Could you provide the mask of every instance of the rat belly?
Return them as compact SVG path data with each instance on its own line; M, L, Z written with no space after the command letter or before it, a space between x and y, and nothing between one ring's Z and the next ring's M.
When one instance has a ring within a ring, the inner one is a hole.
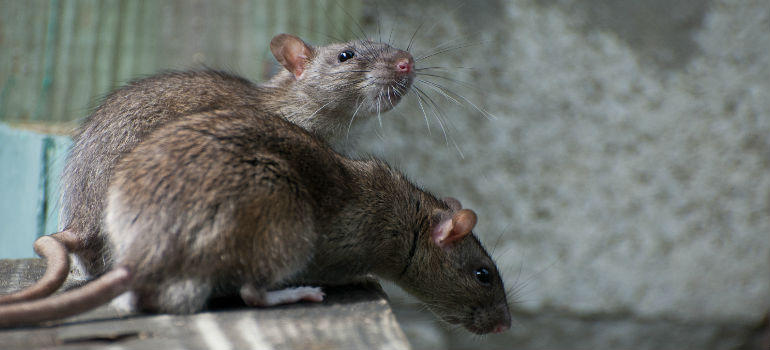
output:
M126 266L133 274L131 289L134 308L143 311L174 313L190 313L202 310L210 297L218 295L240 295L247 304L261 306L302 300L321 301L320 291L299 290L293 295L270 294L270 291L278 288L305 269L311 256L315 241L308 207L300 200L291 200L289 195L280 190L274 193L283 197L280 202L264 193L239 193L240 201L212 200L214 209L195 211L196 205L185 205L185 211L178 211L173 203L153 211L152 204L145 202L138 206L131 206L133 192L114 190L108 204L106 220L116 266Z

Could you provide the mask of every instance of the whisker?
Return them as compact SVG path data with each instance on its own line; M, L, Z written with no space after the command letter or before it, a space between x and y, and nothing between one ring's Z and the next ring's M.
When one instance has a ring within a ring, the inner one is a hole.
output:
M344 12L349 19L354 23L362 36L361 36L349 27L348 29L352 35L358 39L360 41L364 41L365 36L366 38L366 33L361 26L358 20L338 2L334 2L334 6L335 5Z
M345 70L347 71L331 72L317 72L324 75L329 75L347 73L368 73L373 71L371 70Z
M347 141L349 141L349 137L351 128L353 123L360 108L364 103L366 101L362 100L361 103L359 103L352 116L347 129L346 140Z
M438 78L446 80L457 84L461 86L462 87L473 90L479 92L481 92L477 87L472 84L468 82L457 79L444 76L438 74L426 73L418 73L418 75L423 76L435 77Z
M441 95L452 102L460 106L462 106L462 104L458 101L450 96L440 89L437 88L433 82L427 81L421 79L417 81L424 83L425 84L432 89L436 91Z
M424 25L425 21L421 21L420 23L411 36L408 44L406 48L406 51L410 51L414 39L417 33L420 29Z
M478 68L472 67L456 66L452 67L442 66L429 66L425 67L421 67L413 69L417 72L425 70L449 70L462 69L475 70Z
M378 42L382 42L381 28L382 22L381 13L379 9L379 3L376 2L374 3L375 11L377 14L377 20Z
M479 45L483 44L485 42L471 42L463 44L458 44L455 46L447 47L431 53L430 54L426 54L418 58L415 58L415 62L417 62L441 54L451 51Z
M464 6L465 6L465 2L462 0L458 0L456 7L451 10L447 12L447 16L452 15L454 11L455 12L457 11ZM439 22L440 21L434 21L432 26L427 29L426 32L431 32Z
M424 117L426 124L428 130L429 136L432 136L430 125L428 118L423 105L421 101L423 99L422 98L419 94L415 94L417 97L417 101L420 108Z
M429 81L425 80L420 80L423 82L430 85L435 87L440 90L444 91L446 94L450 94L455 96L461 99L472 106L480 113L489 120L494 120L498 118L493 115L475 104L463 96L453 92L442 86L434 82Z
M377 115L378 121L380 128L384 130L382 120L380 110L381 112L381 105L380 105L382 98L382 89L380 89L377 100Z
M442 129L447 147L449 146L450 140L454 147L457 151L462 160L464 158L464 154L455 140L452 136L447 133L446 129L442 120L439 114L444 114L443 110L439 106L433 99L418 87L414 85L415 92L422 95L425 99L426 103L433 107L433 115L438 122L441 129Z
M436 110L441 111L440 108L437 103L430 98L426 93L417 87L415 85L415 91L421 94L426 100L429 104L433 106L434 111L432 113L439 123L440 126L444 135L445 141L447 145L448 146L449 146L449 142L447 134L443 124L436 111Z
M314 116L324 108L333 102L338 101L341 99L339 98L335 98L326 103L320 107L314 112L308 116L308 119L312 118Z
M513 224L514 223L508 223L505 228L502 229L499 234L495 242L492 247L491 251L491 255L495 257L495 252L503 236L509 229ZM485 178L486 180L486 175Z

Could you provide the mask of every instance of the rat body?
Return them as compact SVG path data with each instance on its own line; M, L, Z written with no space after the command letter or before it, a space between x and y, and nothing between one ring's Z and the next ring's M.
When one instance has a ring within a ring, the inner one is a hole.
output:
M337 153L315 135L279 117L249 108L199 113L161 126L119 161L109 185L105 213L106 240L111 248L112 270L82 288L37 301L0 306L0 325L40 322L55 317L63 317L97 305L126 291L138 310L186 314L201 310L213 294L239 294L248 305L274 305L277 291L289 285L342 283L371 273L393 281L423 301L441 318L478 334L503 331L511 326L504 285L492 260L472 232L477 216L452 198L440 200L409 182L402 174L378 160L353 160ZM285 301L322 299L319 289L295 290Z
M77 264L86 276L97 276L109 268L110 252L102 232L102 218L108 184L118 161L157 128L191 114L226 108L248 108L280 116L321 137L339 148L354 122L392 109L409 90L415 75L414 60L410 54L383 43L368 41L355 41L314 48L293 35L279 34L271 42L271 52L285 69L262 85L228 73L210 70L165 73L132 82L110 94L75 133L71 150L62 177L62 211L63 231L40 239L35 245L35 252L48 259L47 274L32 287L15 294L0 297L0 304L39 298L50 294L59 288L67 276L70 261L61 252L66 250L72 253Z

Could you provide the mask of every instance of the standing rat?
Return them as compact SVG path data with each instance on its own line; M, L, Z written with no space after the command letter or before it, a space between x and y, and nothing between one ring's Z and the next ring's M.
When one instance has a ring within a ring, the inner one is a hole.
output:
M0 326L25 324L63 317L87 310L123 293L137 310L184 314L199 311L213 294L239 294L247 305L262 306L301 300L321 301L324 297L319 288L306 287L283 289L287 286L343 283L371 273L394 282L426 303L432 311L449 323L458 324L477 334L508 330L511 320L504 286L494 262L472 232L477 215L452 198L441 200L411 183L402 174L376 159L354 160L338 154L315 135L286 120L252 108L209 111L185 117L158 128L118 161L109 185L106 199L104 240L110 245L113 269L84 287L35 301L0 306Z
M285 69L262 85L257 85L243 78L222 72L209 70L165 73L136 81L111 93L77 131L62 177L62 219L65 230L35 241L35 252L48 259L47 272L38 283L18 293L0 297L0 304L38 298L51 294L63 284L69 270L69 260L65 251L71 252L86 275L99 275L108 267L109 251L100 235L106 189L118 160L154 130L185 115L223 108L246 107L281 116L330 142L339 148L354 122L392 109L410 89L415 76L414 59L408 52L396 49L384 43L361 40L315 48L294 35L280 34L272 39L270 48L275 58Z

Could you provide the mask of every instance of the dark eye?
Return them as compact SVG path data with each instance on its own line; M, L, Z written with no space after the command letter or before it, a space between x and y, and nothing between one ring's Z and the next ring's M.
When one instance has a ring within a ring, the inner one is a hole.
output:
M490 282L490 274L488 269L486 268L480 268L476 270L475 269L474 273L478 281L482 283L483 284L489 284Z
M345 50L339 54L338 58L340 62L343 62L355 56L355 55L354 51L350 50Z

